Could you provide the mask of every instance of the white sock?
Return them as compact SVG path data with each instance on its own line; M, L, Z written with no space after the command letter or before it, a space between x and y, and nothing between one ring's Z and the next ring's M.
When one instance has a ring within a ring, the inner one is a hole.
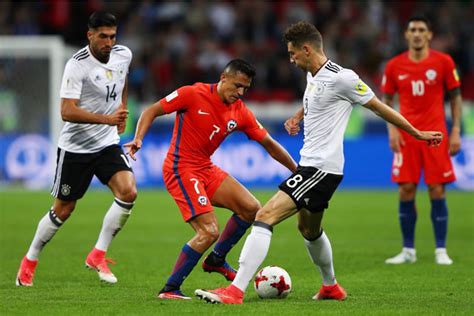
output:
M52 209L39 221L35 235L26 256L28 260L38 260L39 254L45 245L50 241L57 231L63 222L59 219Z
M257 226L253 226L251 232L246 239L246 240L239 259L239 266L237 275L232 284L244 292L257 270L264 260L268 252L272 235L272 231L267 228Z
M309 255L315 265L319 268L322 277L323 285L332 285L337 283L335 276L333 264L332 251L331 244L327 236L324 231L323 231L320 237L313 241L304 240Z
M97 241L95 248L106 252L112 240L125 224L129 217L131 213L131 209L135 203L124 202L116 198L106 214L104 218L102 228Z

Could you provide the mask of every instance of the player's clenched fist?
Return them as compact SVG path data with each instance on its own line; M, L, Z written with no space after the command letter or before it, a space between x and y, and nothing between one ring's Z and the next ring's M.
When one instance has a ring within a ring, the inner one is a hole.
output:
M288 133L293 136L296 135L297 135L300 130L299 120L295 118L291 117L293 118L289 118L284 124L284 126Z
M108 116L109 122L106 124L110 125L114 125L113 126L122 124L123 123L124 123L128 116L129 111L127 109L119 108L112 114Z

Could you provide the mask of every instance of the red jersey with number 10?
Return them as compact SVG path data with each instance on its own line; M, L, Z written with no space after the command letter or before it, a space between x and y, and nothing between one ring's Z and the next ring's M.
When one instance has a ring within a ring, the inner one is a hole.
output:
M428 57L418 62L410 60L408 56L408 52L403 53L394 57L387 63L382 83L382 92L392 95L398 92L400 103L400 113L407 119L417 128L421 130L438 130L447 133L444 106L444 93L445 89L450 90L460 86L460 81L452 58L448 55L438 51L430 49Z
M159 101L166 113L177 112L172 138L168 153L163 166L164 170L173 171L183 168L204 168L212 165L210 157L229 134L236 130L244 131L251 140L260 141L267 135L267 131L262 127L253 114L240 99L231 104L225 104L220 98L217 92L217 84L196 83L191 86L183 86Z

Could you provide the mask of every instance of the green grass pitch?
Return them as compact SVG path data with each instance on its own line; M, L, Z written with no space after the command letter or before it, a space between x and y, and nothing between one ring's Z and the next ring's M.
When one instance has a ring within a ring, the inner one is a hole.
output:
M386 258L397 253L401 248L397 214L397 193L381 191L340 191L335 194L323 221L324 227L332 243L337 280L347 289L348 299L343 302L325 301L317 302L310 299L321 284L319 273L308 258L302 239L297 231L294 217L275 227L270 251L264 265L279 265L286 269L292 278L293 290L286 300L260 300L250 284L243 306L209 305L197 299L190 301L164 301L156 299L156 295L165 282L184 243L192 237L193 231L182 219L174 203L165 191L142 191L127 225L113 242L108 254L119 263L111 268L120 281L114 286L100 284L96 273L83 268L85 257L95 243L105 211L112 201L112 195L105 191L88 193L79 203L74 213L44 250L37 269L34 288L17 288L14 283L19 264L31 241L39 219L44 215L53 200L46 192L0 192L0 314L50 314L173 315L193 313L197 315L311 315L316 314L371 315L474 315L474 193L448 191L449 218L448 251L455 263L451 266L439 266L434 263L434 241L429 214L429 202L426 192L419 192L417 203L419 213L416 235L418 262L412 265L388 266L383 263ZM191 296L196 288L214 288L228 284L221 275L204 273L198 265L185 282L181 290ZM237 260L244 241L240 241L228 257L228 261L237 268ZM217 214L222 229L231 212L218 209ZM273 192L254 192L262 202L267 201Z

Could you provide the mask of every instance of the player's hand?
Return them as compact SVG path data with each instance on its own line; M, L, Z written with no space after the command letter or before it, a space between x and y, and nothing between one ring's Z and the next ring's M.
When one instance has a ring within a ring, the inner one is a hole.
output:
M459 152L461 148L461 140L459 128L456 128L458 129L453 128L450 135L449 142L449 154L452 156L456 155Z
M124 122L117 125L118 134L121 134L125 131L126 127L126 121L124 121Z
M119 107L115 112L110 115L106 116L108 117L108 121L107 124L109 125L116 126L121 124L125 124L125 122L128 116L129 111L128 110L121 107Z
M138 139L134 139L134 140L130 142L123 145L124 147L128 148L128 150L126 154L130 156L135 162L136 160L135 153L139 151L142 146L142 141Z
M291 116L284 124L284 126L289 135L293 136L297 135L300 130L300 124L299 126L300 121L292 117Z
M399 153L401 150L401 146L402 148L405 144L403 137L397 128L389 128L389 143L390 149L395 153Z
M443 137L443 133L438 131L420 131L420 132L416 138L420 140L428 141L427 142L428 146L434 146L432 147L438 146L440 145Z

